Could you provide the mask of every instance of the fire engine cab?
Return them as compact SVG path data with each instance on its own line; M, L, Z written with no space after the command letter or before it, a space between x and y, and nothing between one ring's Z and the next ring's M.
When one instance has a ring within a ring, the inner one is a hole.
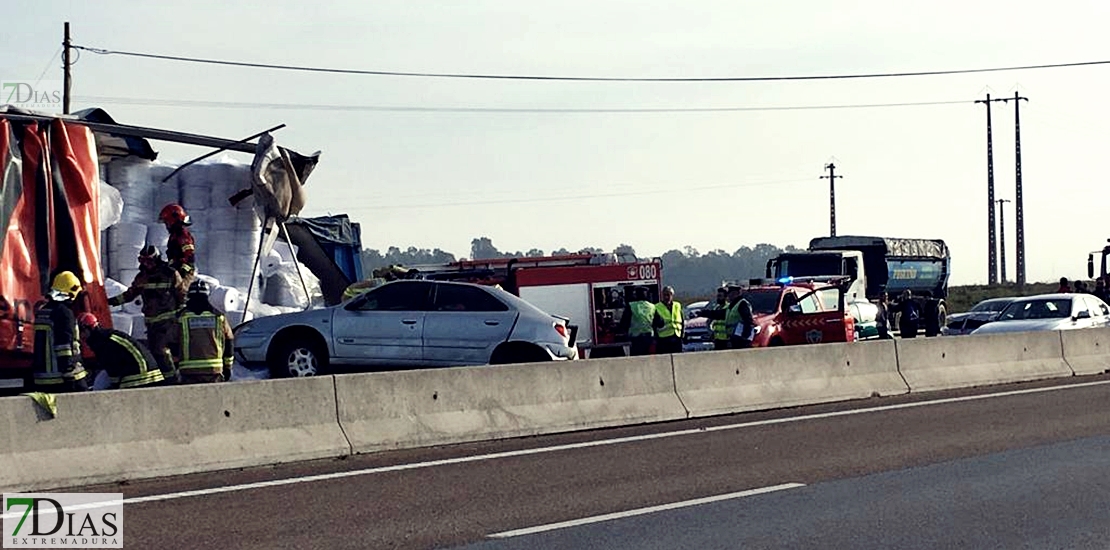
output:
M660 259L641 260L630 256L619 257L612 254L582 253L569 255L458 261L445 264L410 266L410 273L417 278L459 281L498 286L551 314L569 319L573 340L577 344L580 358L627 356L630 342L627 334L619 332L618 326L633 287L645 288L649 301L658 302L662 277Z
M849 281L844 279L809 277L810 278L752 279L745 286L744 298L751 304L754 318L758 330L753 340L753 347L792 345L837 342L851 342L855 340L854 319L846 309L844 297Z

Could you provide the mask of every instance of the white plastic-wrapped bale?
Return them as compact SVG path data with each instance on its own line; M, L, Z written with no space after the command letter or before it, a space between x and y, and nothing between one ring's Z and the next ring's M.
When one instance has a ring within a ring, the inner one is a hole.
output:
M128 222L122 222L108 229L108 254L110 261L108 267L109 275L122 281L130 282L130 279L126 279L120 274L126 270L134 270L138 268L138 254L146 244L147 227L143 224Z
M112 298L121 294L127 290L130 280L127 285L111 278L106 278L104 285L104 289L108 298Z
M146 325L142 315L132 315L132 327L131 336L138 340L146 340Z
M221 312L227 312L242 309L242 304L239 292L235 287L216 287L210 291L209 301L212 306Z
M131 314L122 312L113 312L111 315L114 330L115 329L130 335L133 331L133 326L134 318Z
M122 217L122 212L124 207L123 198L118 190L102 181L99 184L99 208L98 206L100 227L104 230L120 222Z
M156 246L162 254L164 259L169 236L169 232L163 223L154 223L147 226L147 231L145 240L146 244Z
M118 280L123 284L129 286L133 282L135 277L138 275L139 271L138 269L124 269L119 271Z
M180 172L180 187L181 205L189 212L196 210L205 210L211 207L211 190L210 165L204 164L197 164L188 167Z

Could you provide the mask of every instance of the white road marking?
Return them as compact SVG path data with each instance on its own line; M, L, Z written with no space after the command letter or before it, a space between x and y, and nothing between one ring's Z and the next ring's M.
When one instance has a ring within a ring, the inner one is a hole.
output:
M124 499L124 504L134 504L163 501L282 486L331 480L352 477L509 458L588 448L637 442L745 428L882 412L929 406L1083 388L1110 384L1110 380L1086 383L1011 391L917 402L762 420L742 423L690 429L542 447L387 466L234 485Z
M521 529L487 535L488 538L507 538L533 534L560 529L625 518L698 505L758 495L806 486L800 483L787 483L778 485L713 496L620 512Z

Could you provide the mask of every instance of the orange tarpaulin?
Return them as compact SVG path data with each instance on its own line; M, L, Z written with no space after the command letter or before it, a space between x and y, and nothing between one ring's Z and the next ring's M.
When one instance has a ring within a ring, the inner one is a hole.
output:
M0 366L8 366L33 351L33 313L56 273L65 270L75 272L87 289L78 306L79 310L93 312L106 327L111 325L100 260L99 185L97 157L92 132L83 126L55 119L47 123L16 122L0 117L0 226L6 231L0 240Z

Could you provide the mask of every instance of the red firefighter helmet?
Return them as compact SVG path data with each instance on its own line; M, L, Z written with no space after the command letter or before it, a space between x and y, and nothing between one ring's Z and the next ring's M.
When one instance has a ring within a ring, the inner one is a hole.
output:
M99 320L91 313L86 312L80 314L77 319L79 326L85 328L94 328L99 326Z
M176 203L172 203L165 206L161 211L158 218L164 223L171 226L180 223L187 225L191 225L191 220L182 206Z

